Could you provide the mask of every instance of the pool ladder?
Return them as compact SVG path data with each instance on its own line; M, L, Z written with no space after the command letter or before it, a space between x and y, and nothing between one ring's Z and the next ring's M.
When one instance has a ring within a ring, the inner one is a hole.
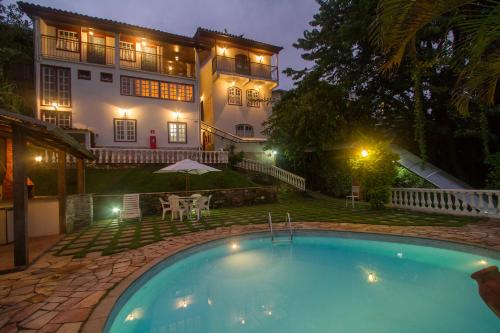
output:
M292 225L291 220L290 213L286 213L286 225L288 229L289 236L287 240L285 241L293 242L294 231ZM268 216L268 220L271 238L272 243L273 242L278 242L277 237L273 229L273 225L271 213L269 211Z

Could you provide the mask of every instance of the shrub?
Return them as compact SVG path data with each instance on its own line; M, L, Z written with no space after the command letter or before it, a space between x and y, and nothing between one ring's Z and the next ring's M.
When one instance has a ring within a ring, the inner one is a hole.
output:
M236 152L236 149L234 145L230 145L228 148L228 164L231 169L235 169L238 164L243 161L244 156L244 152L240 151L241 152Z
M354 179L359 183L366 198L373 209L382 209L389 199L391 187L397 175L396 162L399 157L390 148L388 142L382 142L375 144L371 144L369 149L366 149L367 156L362 156L360 148L349 160L350 165Z
M485 162L489 167L489 172L487 176L487 187L491 189L499 189L500 187L500 153L490 154L486 159Z

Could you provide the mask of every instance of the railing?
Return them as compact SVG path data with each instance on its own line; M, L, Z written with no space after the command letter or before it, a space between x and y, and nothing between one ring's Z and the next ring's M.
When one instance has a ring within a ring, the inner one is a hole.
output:
M305 178L301 177L290 172L275 166L271 165L264 164L253 160L243 159L237 166L246 170L260 172L271 176L300 190L305 192Z
M250 76L262 79L274 81L278 81L278 67L260 63L239 61L238 59L222 56L215 56L212 61L212 69L214 73L217 71L229 73L234 73L243 75Z
M409 188L395 188L391 190L390 205L394 207L416 210L421 211L436 212L448 214L495 217L500 218L500 190L479 190L457 189L431 189Z
M208 151L186 150L149 149L133 149L111 148L90 148L89 150L95 155L96 159L95 164L168 164L177 162L185 159L189 159L197 161L201 163L210 164L224 164L228 163L228 151ZM42 161L48 163L56 163L58 159L56 152L46 150L42 157ZM73 163L77 160L71 156L67 156L67 163Z
M100 44L84 42L79 40L62 38L52 36L42 35L40 49L43 57L67 60L78 62L83 62L107 65L114 65L115 51L114 46L108 46Z
M154 53L145 52L122 48L120 48L120 66L121 68L155 72L163 74L194 78L195 76L195 67L194 63L181 61L174 58L170 58Z

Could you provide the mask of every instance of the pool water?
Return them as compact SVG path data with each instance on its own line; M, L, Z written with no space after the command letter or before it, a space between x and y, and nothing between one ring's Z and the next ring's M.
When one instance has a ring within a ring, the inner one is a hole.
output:
M479 297L476 282L469 277L471 273L489 265L500 265L500 261L480 255L440 248L385 241L338 237L301 235L296 237L293 243L272 244L269 237L226 240L159 265L142 277L121 297L107 323L106 332L117 333L139 332L162 333L294 332L399 333L467 332L500 333L500 321Z

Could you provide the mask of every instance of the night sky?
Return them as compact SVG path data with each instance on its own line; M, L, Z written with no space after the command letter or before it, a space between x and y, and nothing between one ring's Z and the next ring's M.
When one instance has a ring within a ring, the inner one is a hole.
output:
M273 44L285 47L279 58L280 71L288 67L299 69L306 67L307 63L300 58L301 51L293 48L292 44L303 35L303 31L309 27L308 23L318 8L317 3L313 0L142 0L27 0L29 2L103 18L107 18L137 25L154 28L173 33L189 36L193 36L198 26L221 31L225 29L230 33ZM290 89L293 83L286 75L280 75L280 89ZM5 4L13 3L13 0L6 0Z

